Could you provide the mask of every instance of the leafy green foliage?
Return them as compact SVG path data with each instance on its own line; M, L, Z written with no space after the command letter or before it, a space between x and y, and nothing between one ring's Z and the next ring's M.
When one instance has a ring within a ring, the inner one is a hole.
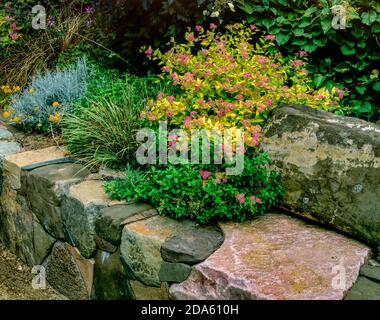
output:
M116 199L139 200L150 203L157 208L160 213L178 219L186 218L193 219L201 223L210 223L222 220L242 221L264 213L280 199L284 189L280 186L278 174L269 170L267 166L269 159L266 154L252 155L245 157L245 165L244 172L240 175L223 177L212 168L199 165L178 165L150 166L146 172L126 170L126 180L105 182L104 189L110 196ZM215 171L212 173L206 169Z
M281 52L285 54L305 50L308 54L310 63L308 70L313 76L315 88L325 87L330 88L336 85L341 88L349 88L349 95L342 101L342 105L347 106L346 114L353 115L376 122L380 117L380 80L379 76L380 60L380 3L375 0L354 0L347 2L323 0L313 1L309 0L305 1L297 0L292 1L276 0L239 0L240 7L246 14L248 21L276 36L276 40ZM343 5L346 11L346 29L333 29L332 24L334 16L330 8L338 4Z

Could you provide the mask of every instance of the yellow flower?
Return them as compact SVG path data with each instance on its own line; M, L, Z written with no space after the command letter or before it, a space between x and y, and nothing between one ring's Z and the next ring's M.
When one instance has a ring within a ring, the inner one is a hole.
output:
M5 111L4 113L3 111L3 116L5 119L9 118L11 114L10 113L9 111Z
M13 91L16 92L20 91L21 89L21 87L19 86L13 86Z
M28 93L34 93L35 90L33 88L29 88L31 89L28 89Z
M58 101L54 101L52 105L52 106L56 108L60 106L60 103Z
M56 122L54 123L58 124L62 117L60 113L55 113L55 115L49 115L48 121L49 120L51 122Z
M19 123L21 121L21 117L19 116L17 116L13 118L13 120L15 123Z

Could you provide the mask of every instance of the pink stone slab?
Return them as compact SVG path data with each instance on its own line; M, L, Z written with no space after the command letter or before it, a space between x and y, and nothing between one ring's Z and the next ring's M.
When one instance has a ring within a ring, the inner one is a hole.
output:
M269 214L252 221L238 224L233 223L225 224L221 226L225 234L225 240L222 246L207 259L203 262L195 266L189 278L181 284L173 284L170 289L171 296L176 299L259 299L282 300L341 300L358 277L359 270L368 258L370 251L366 246L339 234L282 214ZM346 277L337 277L338 272Z

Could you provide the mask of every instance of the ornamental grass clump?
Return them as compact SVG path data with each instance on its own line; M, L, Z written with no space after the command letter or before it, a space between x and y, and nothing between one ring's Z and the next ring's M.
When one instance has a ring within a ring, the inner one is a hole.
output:
M73 112L74 106L74 102L85 93L89 75L89 71L85 59L79 59L76 64L66 69L57 69L36 75L24 89L18 93L14 94L10 99L13 103L6 109L9 121L15 123L32 130L41 131L49 131L52 127L57 127L64 115Z

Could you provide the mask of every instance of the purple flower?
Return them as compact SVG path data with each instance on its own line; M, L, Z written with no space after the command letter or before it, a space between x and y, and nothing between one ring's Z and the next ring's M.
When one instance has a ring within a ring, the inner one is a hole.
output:
M251 30L254 30L258 27L256 25L252 24L250 26Z
M203 30L203 27L201 25L197 25L195 28L196 31L199 32Z
M93 6L89 5L85 7L85 12L86 14L90 14L94 13L95 10Z
M49 16L47 22L48 27L53 28L56 26L56 23L53 17L51 16Z
M91 19L90 18L87 22L87 26L88 28L92 28L93 26L93 20Z

